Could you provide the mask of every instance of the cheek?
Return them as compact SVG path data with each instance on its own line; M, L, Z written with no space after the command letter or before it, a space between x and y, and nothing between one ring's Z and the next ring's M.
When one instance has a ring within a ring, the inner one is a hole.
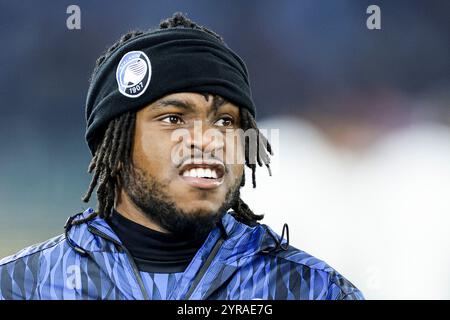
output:
M244 165L242 164L236 164L231 167L231 168L233 180L232 183L234 184L236 180L240 179L242 176L244 172Z
M151 130L147 130L144 132L137 130L135 138L133 152L133 161L136 166L148 172L153 176L162 176L169 171L169 168L172 162L170 161L171 157L171 145L170 139L167 139L157 132L152 132Z
M242 141L242 137L236 133L232 135L227 135L225 141L225 160L228 166L229 172L228 176L229 178L228 180L229 186L234 185L242 176L244 172L245 161L244 152L244 147Z
M243 138L237 130L232 132L226 132L224 139L224 161L228 164L232 166L238 164L240 165L245 164L245 156L244 151Z

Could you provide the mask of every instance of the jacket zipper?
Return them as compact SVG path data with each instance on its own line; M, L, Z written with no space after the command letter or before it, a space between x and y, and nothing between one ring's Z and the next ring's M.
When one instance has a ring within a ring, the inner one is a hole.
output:
M143 281L139 271L133 258L131 254L128 250L128 249L118 242L95 228L89 225L88 230L97 235L105 239L106 240L110 241L116 245L125 252L127 257L130 262L134 274L140 288L142 294L145 300L149 300L149 296L147 291L143 283Z
M216 256L221 246L225 239L221 236L217 241L207 259L205 263L201 268L197 275L194 279L192 284L189 290L186 294L185 296L185 300L189 300L192 295L199 284L204 275L211 264L213 260Z

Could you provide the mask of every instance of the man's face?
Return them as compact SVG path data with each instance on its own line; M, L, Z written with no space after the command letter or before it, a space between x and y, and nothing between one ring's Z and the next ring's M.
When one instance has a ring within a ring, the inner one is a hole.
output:
M149 202L158 202L163 206L170 205L175 212L162 213L166 217L156 216L158 212L143 212L159 222L165 224L169 227L175 223L170 215L183 215L182 219L186 220L208 221L209 217L220 214L222 210L229 208L238 194L245 165L233 158L227 158L227 153L242 149L242 137L229 135L240 127L239 107L227 102L214 99L211 95L207 97L196 93L177 93L165 96L137 112L136 117L135 134L132 155L134 174L125 178L124 188L132 200L144 211L161 211Z

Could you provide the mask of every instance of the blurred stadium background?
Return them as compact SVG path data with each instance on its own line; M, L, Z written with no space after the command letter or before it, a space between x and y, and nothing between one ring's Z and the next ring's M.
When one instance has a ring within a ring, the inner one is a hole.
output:
M149 29L176 11L187 13L190 18L218 32L247 61L261 128L279 130L279 144L271 179L263 168L257 172L257 188L252 190L248 182L242 195L257 213L266 213L265 222L279 233L285 221L289 224L292 244L326 261L359 287L369 299L450 299L450 2L441 0L425 1L336 1L332 0L282 1L129 1L120 3L101 1L2 1L0 5L0 165L0 257L11 254L21 248L59 234L67 217L96 203L84 204L80 199L91 178L86 172L90 156L84 141L84 103L90 74L96 58L123 33L132 29ZM382 30L372 31L366 28L366 9L371 3L381 6ZM81 30L71 31L66 28L66 7L75 3L81 7Z

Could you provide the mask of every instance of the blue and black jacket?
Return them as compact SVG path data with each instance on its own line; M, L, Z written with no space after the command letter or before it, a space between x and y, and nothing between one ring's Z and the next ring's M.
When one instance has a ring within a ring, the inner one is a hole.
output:
M151 274L139 271L130 254L103 218L97 217L90 221L79 225L67 226L65 233L40 244L26 248L11 256L0 260L0 299L165 299L169 300L210 299L250 300L255 299L363 299L362 293L346 279L325 263L304 252L293 247L264 224L247 225L235 220L234 212L230 211L223 216L220 224L212 230L184 272L173 274ZM94 211L90 208L84 212L72 217L73 220L84 218Z

